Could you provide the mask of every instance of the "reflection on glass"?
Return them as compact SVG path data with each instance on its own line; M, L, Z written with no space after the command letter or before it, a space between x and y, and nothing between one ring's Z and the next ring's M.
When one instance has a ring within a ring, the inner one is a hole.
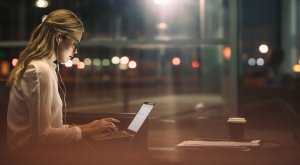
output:
M173 115L185 111L194 110L196 105L200 105L206 108L214 105L223 106L228 86L226 79L230 76L228 63L231 56L231 50L228 43L229 37L228 12L229 0L179 0L115 1L106 0L98 1L87 1L76 1L76 5L70 4L70 9L79 14L84 22L86 29L82 41L80 52L71 62L66 64L68 68L62 71L63 78L66 83L68 90L67 99L69 111L100 112L134 112L141 102L148 101L155 102L159 111L155 111L150 117L167 116L168 121L173 121ZM39 25L44 14L34 10L37 16L32 18L34 25ZM14 48L9 50L10 54L17 54ZM13 33L10 38L19 37ZM256 59L250 63L256 65ZM49 6L55 8L57 4Z

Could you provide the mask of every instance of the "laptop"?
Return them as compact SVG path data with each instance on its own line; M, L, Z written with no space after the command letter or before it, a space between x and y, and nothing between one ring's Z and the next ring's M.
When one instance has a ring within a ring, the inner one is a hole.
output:
M132 137L138 132L148 116L154 107L155 105L154 103L146 102L144 102L141 107L140 109L131 122L128 127L127 130L121 131L117 131L107 136L108 135L96 135L91 137L91 139L98 141L99 140L115 139L120 138L125 138Z

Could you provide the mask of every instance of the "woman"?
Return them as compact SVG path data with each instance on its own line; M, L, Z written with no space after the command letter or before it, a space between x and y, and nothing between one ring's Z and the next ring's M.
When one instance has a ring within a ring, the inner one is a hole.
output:
M64 125L62 111L63 103L58 91L60 87L58 83L61 79L60 74L58 78L55 70L57 66L55 62L65 63L76 54L84 29L82 23L75 14L67 10L57 10L50 13L43 21L40 25L36 27L31 36L28 46L21 52L18 64L12 71L8 79L7 84L11 86L11 89L8 108L7 121L8 127L7 136L8 146L12 149L34 146L42 146L52 144L64 144L78 141L84 138L97 134L108 134L115 129L114 122L120 122L113 118L108 118L97 120L87 124L74 126Z

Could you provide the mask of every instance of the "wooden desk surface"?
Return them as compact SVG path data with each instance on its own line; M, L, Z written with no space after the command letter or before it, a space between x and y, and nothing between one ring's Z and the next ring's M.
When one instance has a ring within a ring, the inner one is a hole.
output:
M149 153L151 156L152 160L156 161L158 165L159 164L169 163L174 164L202 164L200 165L207 164L226 164L230 165L235 164L269 164L278 163L278 159L275 159L280 157L281 152L281 148L280 144L271 142L264 142L261 146L254 148L250 150L226 149L207 148L191 150L192 149L186 150L176 149L175 147L171 148L161 147L149 147Z

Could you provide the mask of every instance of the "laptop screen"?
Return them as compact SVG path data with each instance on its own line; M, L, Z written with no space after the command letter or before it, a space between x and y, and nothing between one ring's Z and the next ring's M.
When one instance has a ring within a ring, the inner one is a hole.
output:
M128 128L128 130L130 130L134 132L138 132L138 131L141 127L145 120L147 118L154 106L154 103L144 102L142 106L130 124Z

